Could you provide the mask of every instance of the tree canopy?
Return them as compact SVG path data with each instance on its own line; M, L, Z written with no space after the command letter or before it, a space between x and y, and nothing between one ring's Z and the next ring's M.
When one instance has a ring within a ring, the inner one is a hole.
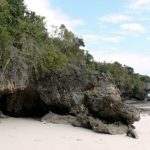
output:
M59 27L53 27L54 31L50 34L45 27L44 17L39 16L34 13L36 12L29 11L24 4L24 0L1 0L0 3L0 67L3 73L5 72L6 68L10 68L14 65L24 61L29 65L33 67L36 74L42 73L46 72L50 70L58 70L63 68L68 65L75 66L85 66L89 70L94 70L99 72L103 72L109 74L113 79L115 83L118 87L121 90L122 94L142 92L144 91L144 82L150 82L150 77L141 75L134 73L134 69L128 66L124 66L117 62L113 63L102 63L94 61L93 56L89 52L82 49L85 46L82 38L80 38L66 28L63 24Z

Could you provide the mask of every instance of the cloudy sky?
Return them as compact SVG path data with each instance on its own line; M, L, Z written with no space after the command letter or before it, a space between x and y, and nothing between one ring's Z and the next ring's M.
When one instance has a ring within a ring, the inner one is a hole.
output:
M117 61L123 64L133 67L137 73L150 75L150 0L24 0L29 10L35 11L36 13L46 17L47 28L50 30L50 25L57 25L64 24L72 31L80 37L84 39L87 48L97 61L103 62L102 61L112 62Z

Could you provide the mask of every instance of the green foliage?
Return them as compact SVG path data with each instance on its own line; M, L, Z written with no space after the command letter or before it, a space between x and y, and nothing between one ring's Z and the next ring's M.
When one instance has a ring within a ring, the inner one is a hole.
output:
M28 11L26 8L23 0L1 0L0 3L0 66L3 70L3 73L9 66L10 68L14 65L19 63L21 59L26 63L33 67L37 74L51 70L56 70L60 69L70 63L72 66L76 66L80 64L86 64L87 55L85 56L84 50L79 47L84 46L84 41L76 36L63 25L59 27L55 27L55 32L49 34L45 26L44 17L39 16L34 13L36 12ZM52 35L54 36L49 36Z
M44 18L40 16L38 16L33 12L28 11L25 6L23 0L1 0L0 3L0 65L4 72L7 66L12 68L13 64L19 63L20 58L25 61L36 70L37 73L42 71L46 71L52 69L58 69L66 65L68 59L66 55L61 52L61 51L54 42L54 39L49 37L47 31L45 27ZM61 43L61 40L58 41Z
M34 12L27 10L24 4L24 0L0 0L0 69L1 67L4 73L6 69L16 65L23 61L27 64L32 67L37 74L51 70L57 70L69 65L73 68L78 68L79 65L86 70L85 74L88 74L95 70L106 73L111 75L114 81L123 94L130 93L136 93L144 91L144 82L150 82L150 77L146 76L142 76L138 74L135 74L133 68L126 66L122 66L120 63L116 62L112 64L108 63L99 63L94 61L93 56L86 51L85 51L80 47L84 47L84 43L82 39L76 36L63 25L59 27L53 27L54 31L50 33L46 30L45 25L44 18L35 14Z
M143 93L144 91L144 81L148 81L145 79L150 79L150 78L146 76L147 77L134 73L134 69L130 67L124 65L124 66L117 62L112 63L107 63L103 62L105 63L96 63L95 68L97 70L101 72L103 72L111 75L115 83L120 90L123 96L124 95L133 95L139 93Z
M150 82L150 77L145 75L142 76L141 74L141 80L144 82Z
M53 43L59 51L67 57L69 63L73 65L85 64L86 62L85 57L84 50L80 48L81 46L84 47L84 43L82 39L77 37L62 24L59 28L54 26L53 29L54 30L52 35L51 35Z

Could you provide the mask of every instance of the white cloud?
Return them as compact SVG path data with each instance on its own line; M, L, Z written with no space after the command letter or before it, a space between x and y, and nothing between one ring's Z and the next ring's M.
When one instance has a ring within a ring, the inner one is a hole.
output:
M106 42L117 43L122 42L120 41L124 38L120 36L107 36L93 35L84 35L82 36L85 41L85 42L96 43Z
M143 11L141 10L150 11L150 0L132 0L132 3L129 5L129 9L137 11Z
M134 53L130 52L120 51L119 50L115 52L116 51L111 50L111 49L107 51L104 50L104 51L100 48L99 52L98 50L94 51L90 51L90 52L94 57L96 61L104 62L104 61L112 63L113 62L117 61L124 65L126 65L134 68L135 72L142 74L145 74L150 75L149 65L148 61L149 63L150 58L150 54Z
M147 37L146 40L150 41L150 37Z
M49 30L51 29L51 25L61 26L59 25L64 24L71 30L74 30L75 28L84 24L84 22L83 21L79 19L75 20L71 19L58 8L57 9L53 9L51 5L50 0L25 0L25 4L27 5L28 9L34 11L39 15L44 16L46 19L46 25Z
M131 17L127 15L121 14L110 14L103 16L99 18L100 21L110 23L117 23L123 21L127 21L131 20Z
M145 31L145 29L141 24L137 23L128 23L126 24L122 24L120 27L121 29L126 30L131 32L144 33Z

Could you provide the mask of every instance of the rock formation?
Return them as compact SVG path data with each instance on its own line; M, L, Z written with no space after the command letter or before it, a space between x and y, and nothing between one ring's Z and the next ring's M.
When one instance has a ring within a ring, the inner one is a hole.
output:
M42 117L41 121L44 123L48 123L59 124L72 124L75 120L76 117L75 116L67 115L59 115L55 113L51 112L50 112L47 114L43 117Z
M54 27L54 32L49 33L45 27L44 18L31 11L28 11L23 0L16 1L6 0L0 2L0 13L1 15L0 20L1 24L0 29L0 44L0 111L7 115L17 117L42 117L49 112L53 112L44 117L47 122L51 122L58 123L58 120L71 123L75 126L80 126L92 129L97 132L115 134L127 132L127 128L140 118L138 111L134 108L128 106L121 102L120 92L119 91L109 76L101 72L107 72L107 69L102 69L100 63L95 62L92 55L80 47L85 47L83 40L70 31L63 24L59 27ZM116 62L115 65L116 69L122 67L122 65ZM133 73L133 69L128 67L126 71ZM125 72L125 76L129 74Z
M121 100L120 93L112 81L110 77L106 76L105 74L101 74L95 71L88 72L85 68L80 67L77 69L69 68L69 67L64 70L53 72L48 73L41 77L37 80L34 79L31 73L26 76L21 78L22 74L16 73L17 78L13 78L9 80L6 80L7 74L5 76L5 80L0 81L1 85L0 94L0 110L4 113L8 115L19 117L20 116L41 117L44 116L41 120L45 122L60 123L69 123L74 126L78 126L87 128L92 129L96 132L111 134L120 134L128 132L128 126L139 120L140 118L139 112L134 108L124 104ZM50 110L52 113L47 114ZM48 114L45 116L43 115Z

